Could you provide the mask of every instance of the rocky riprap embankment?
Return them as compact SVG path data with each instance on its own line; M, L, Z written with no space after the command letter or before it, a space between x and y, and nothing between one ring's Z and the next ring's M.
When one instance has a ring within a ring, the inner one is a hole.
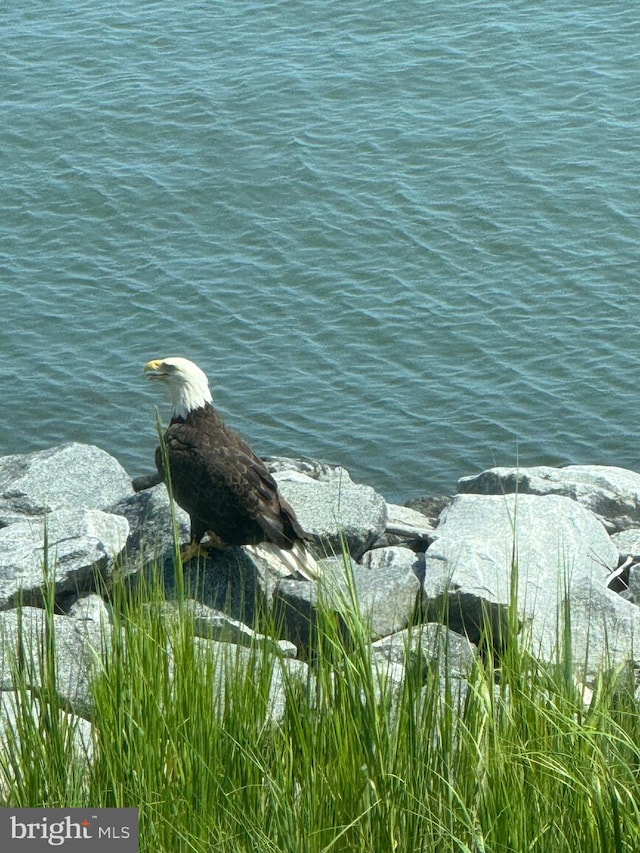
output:
M375 662L394 683L403 683L408 624L412 624L413 653L443 664L446 645L447 673L458 681L457 695L464 695L464 681L487 618L497 632L505 623L514 561L518 569L517 601L521 627L541 661L556 661L564 619L569 615L576 672L587 685L601 669L626 664L637 668L640 652L640 540L640 474L614 467L570 466L565 468L493 469L460 480L456 497L416 500L411 507L392 505L368 486L354 483L346 470L312 462L275 458L267 460L287 500L293 505L324 569L323 585L336 610L347 606L343 545L349 550L358 605L370 623ZM0 687L10 692L19 633L24 647L36 649L43 630L43 567L54 577L58 610L55 616L58 690L71 711L91 720L91 680L113 630L108 603L96 593L96 575L108 583L114 572L126 572L131 582L152 563L163 568L168 602L157 618L172 618L173 562L172 511L165 487L150 476L133 482L115 459L94 446L68 444L34 454L0 457ZM241 646L264 640L279 650L281 668L305 669L304 657L318 597L318 585L285 577L284 572L255 560L240 547L218 551L198 567L195 560L185 566L185 582L199 642ZM283 634L260 640L251 628L256 611L273 614ZM175 513L181 541L188 541L189 521L179 509ZM282 703L277 667L273 687L273 713L277 716ZM3 693L0 720L9 726L7 694ZM38 672L34 666L32 686L37 687ZM452 631L433 623L443 619Z

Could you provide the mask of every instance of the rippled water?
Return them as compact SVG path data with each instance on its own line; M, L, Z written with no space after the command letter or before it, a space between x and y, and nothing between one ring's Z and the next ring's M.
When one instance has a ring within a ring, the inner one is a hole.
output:
M193 359L209 374L219 406L260 452L307 456L342 464L393 500L455 488L456 478L491 465L596 462L640 469L637 443L640 175L640 14L633 3L440 0L386 3L342 2L78 2L34 0L0 10L1 195L0 270L3 423L0 453L25 452L72 439L95 443L117 456L133 476L153 468L154 405L167 415L166 401L140 377L143 363L153 357L179 353Z

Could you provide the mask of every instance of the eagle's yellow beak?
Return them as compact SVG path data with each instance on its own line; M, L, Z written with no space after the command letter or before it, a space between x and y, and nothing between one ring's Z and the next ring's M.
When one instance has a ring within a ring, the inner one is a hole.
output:
M144 375L149 379L160 379L166 376L166 371L163 370L163 359L155 359L157 360L152 360L147 363L144 368Z

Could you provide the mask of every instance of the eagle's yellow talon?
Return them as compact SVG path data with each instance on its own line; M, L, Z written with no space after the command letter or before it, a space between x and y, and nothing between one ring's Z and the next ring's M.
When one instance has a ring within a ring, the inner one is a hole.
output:
M181 558L183 563L195 558L202 559L207 559L209 556L209 552L206 548L196 541L192 541L188 545L181 547Z

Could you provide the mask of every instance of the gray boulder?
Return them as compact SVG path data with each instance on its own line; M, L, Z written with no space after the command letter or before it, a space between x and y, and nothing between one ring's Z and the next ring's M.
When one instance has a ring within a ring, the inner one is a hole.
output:
M640 474L623 468L607 466L572 465L561 468L542 466L526 468L491 468L477 475L461 478L458 482L458 492L468 494L500 495L513 493L539 495L559 495L573 499L598 516L610 532L640 526Z
M452 497L447 495L433 495L431 496L425 496L418 498L414 498L406 502L406 507L414 510L427 517L432 528L437 527L438 519L446 507L451 503Z
M176 525L179 544L187 544L190 539L190 522L188 514L174 502L173 510L165 485L162 483L146 490L139 491L114 504L111 508L111 512L125 517L129 524L131 533L127 545L127 564L130 570L137 570L149 561L161 561L173 555L174 543L174 517Z
M374 656L382 667L387 663L396 665L400 664L405 671L409 668L414 668L414 674L424 683L427 679L431 664L435 662L441 670L456 678L467 678L476 659L477 649L467 638L449 630L439 623L423 623L381 639L373 643L372 648Z
M406 628L415 615L421 588L418 576L422 571L421 562L413 550L399 546L391 546L366 553L360 564L353 565L353 574L360 612L370 621L372 631L375 637L384 637ZM344 569L339 575L344 580Z
M612 535L611 538L619 553L622 558L632 557L635 560L640 560L640 528L635 527L626 529Z
M335 468L321 474L319 480L298 471L279 471L274 474L281 492L293 508L303 529L316 544L319 552L325 555L340 555L342 551L342 540L346 543L349 552L354 559L359 559L383 533L386 525L386 502L372 487L354 483L345 469Z
M68 609L67 617L74 622L74 628L86 643L87 652L90 648L92 654L99 655L102 648L108 647L112 633L112 626L110 610L102 597L97 594L90 594L79 598Z
M628 586L631 599L636 605L640 605L640 563L635 563L630 567L629 571Z
M468 684L467 680L476 658L477 650L468 639L438 623L423 623L379 640L372 645L373 661L379 675L399 690L407 678L426 688L433 684L433 670L437 668L440 693L443 698L451 697L454 707L459 710L467 694Z
M396 545L405 546L416 552L424 552L433 540L436 525L426 516L421 512L410 507L387 503L386 508L387 519L384 534L374 543L373 547L378 548Z
M306 475L317 480L331 478L336 470L345 470L316 460L303 459L279 456L264 456L262 460L270 472L275 475L294 472Z
M103 649L105 644L100 627L86 624L79 628L77 620L64 615L53 615L49 617L43 609L30 607L0 612L0 690L12 690L19 686L19 679L25 679L27 688L37 691L42 687L46 673L42 653L45 643L48 617L53 628L55 648L56 690L60 699L70 711L88 719L92 716L91 683L100 671ZM18 675L17 665L18 659L23 661Z
M510 597L513 564L517 565L517 604L524 631L531 641L533 651L544 661L556 661L562 647L561 628L563 623L565 601L570 614L574 662L592 675L597 668L637 657L640 638L640 610L605 588L608 573L618 564L618 553L600 521L589 511L573 500L560 496L507 495L502 496L458 495L443 514L434 543L426 554L424 591L427 613L433 618L448 617L450 627L465 632L477 643L481 629L489 618L495 632L506 626L506 610Z
M406 628L415 615L420 599L420 582L415 572L420 572L420 560L411 549L394 546L367 552L361 564L351 563L351 578L348 578L343 558L332 557L321 561L322 577L318 584L292 580L277 581L273 598L274 621L283 627L284 635L306 654L317 620L317 609L321 601L337 614L347 635L349 619L346 614L357 605L361 615L369 624L373 638L383 637Z
M285 640L275 640L254 630L245 623L235 619L223 612L209 607L194 599L186 599L180 607L174 602L163 602L160 606L148 605L157 616L167 621L178 622L179 619L186 618L193 621L194 636L209 640L253 648L266 644L283 657L296 657L296 645Z
M291 642L295 645L299 655L306 659L315 640L319 596L317 584L299 580L292 580L284 579L276 583L271 602L272 608L271 613L273 620L279 631L281 637Z
M187 598L191 598L215 610L219 610L250 625L254 624L257 614L267 612L272 586L255 563L240 547L212 548L207 557L196 557L183 564L182 577L184 593ZM164 591L168 600L175 600L180 594L173 558L169 557L162 562Z
M246 674L250 666L252 678L260 678L260 665L255 669L256 659L255 651L242 645L237 646L232 644L196 637L194 641L196 657L213 657L216 662L214 674L214 686L212 698L212 710L222 714L225 705L229 673L236 675ZM307 664L301 661L279 656L274 662L269 675L269 691L265 710L267 719L280 723L285 715L287 698L293 682L297 682L302 690L313 690L315 681ZM254 712L259 713L258 707L254 707Z
M95 571L107 574L115 559L124 550L130 526L125 518L94 509L76 509L66 508L49 511L48 515L14 523L0 530L0 610L10 607L20 599L28 603L41 601L45 567L56 585L56 597L92 588Z
M107 608L98 596L88 596L75 604L68 616L58 615L47 616L43 609L25 607L0 613L0 691L14 690L22 684L29 690L40 691L48 675L42 657L48 623L52 626L55 646L55 685L58 696L66 709L90 721L93 714L92 683L102 670L105 653L109 650L112 629ZM255 646L268 641L278 653L273 669L267 712L275 720L281 719L285 709L286 689L292 678L298 678L303 685L309 684L309 674L305 663L290 659L293 649L287 643L277 644L258 634L249 633L243 625L225 619L218 614L206 613L193 602L197 630L220 637L216 640L194 637L196 656L214 656L218 662L215 672L215 689L212 698L212 708L223 708L227 672L246 669L251 661L256 659ZM169 607L158 613L158 618L173 620L177 615L175 608ZM168 646L169 670L173 672L172 651Z
M69 507L105 510L114 503L132 493L131 481L127 473L114 458L104 451L94 446L75 443L71 443L45 450L28 454L0 457L0 527L28 517L39 516L62 507Z
M26 746L20 743L21 732L25 730L25 721L36 730L43 728L50 730L51 709L47 709L46 715L42 713L42 704L33 694L9 690L0 692L0 752L3 756L2 776L0 778L0 796L8 802L15 796L14 779L14 766L9 757L13 755L20 755L20 750L26 751ZM72 745L71 758L81 774L88 771L93 758L92 724L84 718L61 711L58 722L61 731L68 735ZM45 750L48 746L44 741L41 748ZM33 756L33 762L38 761L39 756Z

